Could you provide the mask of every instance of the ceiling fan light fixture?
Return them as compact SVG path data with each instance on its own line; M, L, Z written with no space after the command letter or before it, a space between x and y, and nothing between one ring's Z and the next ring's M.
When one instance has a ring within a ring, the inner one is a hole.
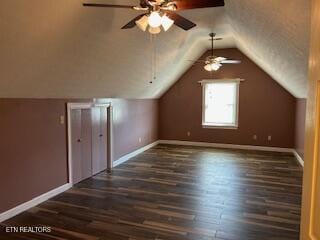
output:
M167 31L171 28L174 23L174 21L167 16L165 14L163 17L162 15L161 22L162 26L165 32L166 31Z
M218 63L207 63L204 67L205 70L210 72L214 71L218 71L222 65Z
M154 34L159 34L161 32L161 28L159 27L151 27L150 25L149 29L149 33Z
M140 19L135 22L138 27L143 31L146 31L149 23L148 22L148 18L145 14L144 16L140 18Z
M161 26L162 20L161 16L160 16L159 12L155 11L151 12L151 13L148 19L148 24L149 22L150 27L155 28L157 28Z

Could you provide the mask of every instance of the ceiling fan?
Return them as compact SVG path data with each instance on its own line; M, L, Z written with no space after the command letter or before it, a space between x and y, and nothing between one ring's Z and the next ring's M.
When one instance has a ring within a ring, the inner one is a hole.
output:
M88 7L116 8L131 9L137 11L144 11L146 12L138 16L122 27L122 29L129 29L135 27L136 25L143 31L148 30L152 34L157 34L161 32L161 26L165 32L170 29L173 24L187 31L196 26L196 24L176 13L176 11L188 9L200 8L209 7L217 7L224 6L224 0L140 0L139 6L121 5L108 4L92 3L83 3L83 6Z
M228 59L224 57L215 56L214 53L214 41L217 40L222 40L222 38L215 38L216 34L214 33L210 33L209 36L210 36L211 44L211 55L209 56L204 60L195 60L197 61L190 60L196 63L195 64L201 63L201 64L205 63L204 68L205 70L210 72L214 71L218 71L222 66L222 64L240 64L241 62L242 61Z

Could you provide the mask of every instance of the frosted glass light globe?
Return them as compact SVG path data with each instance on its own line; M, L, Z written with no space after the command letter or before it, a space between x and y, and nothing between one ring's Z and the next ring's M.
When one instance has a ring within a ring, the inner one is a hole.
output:
M164 31L166 31L170 29L174 23L174 21L170 19L170 18L165 15L164 15L161 20L162 28L163 26Z
M140 18L140 19L135 22L138 27L143 31L146 31L148 26L148 18L145 14L144 16Z
M219 70L221 66L221 64L217 63L212 63L211 66L212 70L215 71Z
M149 17L148 22L151 27L156 28L161 26L162 20L162 19L158 12L152 12Z
M161 32L161 28L160 27L152 28L154 27L149 27L149 33L154 34L159 34Z
M212 66L211 68L211 64L206 64L204 67L205 70L210 72L213 71Z

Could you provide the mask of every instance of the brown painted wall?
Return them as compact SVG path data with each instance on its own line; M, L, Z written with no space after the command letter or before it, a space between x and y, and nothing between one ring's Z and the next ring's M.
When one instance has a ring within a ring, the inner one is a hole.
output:
M294 147L295 111L295 98L283 88L260 68L237 49L223 49L214 51L216 55L234 59L238 59L243 62L238 65L225 65L218 71L212 74L212 75L204 70L202 65L195 65L186 72L177 83L173 85L169 91L164 94L160 100L160 117L159 119L160 139L165 140L178 140L221 143L283 147ZM211 78L217 79L222 78L244 78L246 81L240 84L240 95L239 126L238 130L205 129L201 127L202 117L202 88L198 81ZM272 134L272 142L267 142L267 136ZM254 133L258 136L258 140L253 140ZM187 131L191 131L191 137L187 136ZM202 58L208 55L208 51Z
M65 115L65 102L62 100L20 100L14 99L10 100L2 99L0 101L0 150L1 154L0 171L0 175L1 179L0 184L1 193L0 204L0 212L7 210L46 192L64 184L67 182L67 160L66 137L66 130L65 126L59 124L59 115Z
M116 160L124 155L158 140L158 100L126 100L118 99L112 101L113 107L113 121L114 159ZM141 138L141 142L139 142L139 138Z
M66 115L66 100L48 100L4 99L0 99L0 150L1 154L0 169L0 187L1 191L0 204L0 212L5 211L64 184L67 183L67 134L66 125L61 125L59 122L60 115ZM114 157L116 159L130 152L157 140L158 138L158 100L127 100L113 99L112 102L114 109ZM139 144L139 136L143 140Z
M301 157L303 158L304 156L304 150L305 130L306 110L306 99L296 99L296 114L295 133L295 149L300 156Z

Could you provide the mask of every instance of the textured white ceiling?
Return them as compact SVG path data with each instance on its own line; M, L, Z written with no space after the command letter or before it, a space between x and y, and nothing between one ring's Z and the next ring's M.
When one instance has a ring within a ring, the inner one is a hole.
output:
M152 84L148 84L152 78L152 43L149 35L136 28L129 30L120 30L122 26L136 16L137 12L120 9L101 9L83 8L80 0L2 0L0 11L0 97L11 97L62 98L67 97L84 98L99 97L156 98L162 95L192 64L187 59L196 59L209 48L208 33L212 30L225 40L216 43L216 48L232 47L237 46L294 95L298 97L306 96L309 25L310 0L292 0L288 1L278 0L226 0L226 7L183 11L182 15L197 23L197 27L187 32L175 27L153 39L156 50L156 79ZM103 2L127 4L138 2L133 0L107 0Z
M232 29L233 35L236 40L236 44L240 50L248 56L284 87L293 95L300 98L306 97L309 49L310 22L311 4L309 0L226 0L226 9Z

